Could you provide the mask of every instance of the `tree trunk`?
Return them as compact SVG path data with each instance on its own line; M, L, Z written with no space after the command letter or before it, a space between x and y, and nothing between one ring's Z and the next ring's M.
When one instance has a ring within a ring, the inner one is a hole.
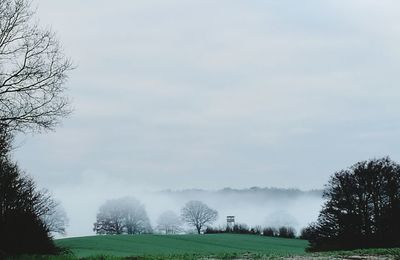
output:
M198 234L201 234L201 227L200 226L196 226L196 227Z

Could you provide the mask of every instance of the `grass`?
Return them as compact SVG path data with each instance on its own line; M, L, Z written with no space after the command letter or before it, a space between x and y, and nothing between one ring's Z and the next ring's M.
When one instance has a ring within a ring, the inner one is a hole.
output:
M391 259L400 260L400 248L388 249L364 249L348 251L336 251L316 253L305 253L305 247L309 244L305 240L275 238L252 235L222 234L215 234L211 235L171 235L167 236L159 235L141 235L131 236L127 235L103 236L93 236L62 239L56 240L56 244L65 248L70 248L71 255L53 256L20 256L8 259L13 260L75 260L79 259L92 260L98 259L105 260L150 260L173 259L179 260L210 259L283 259L287 257L304 260L309 259L343 259L356 256L364 256L366 260L371 256L382 256L382 259Z
M215 234L211 235L175 235L171 236L151 235L130 236L126 235L112 236L97 236L70 238L56 240L56 244L63 247L71 249L71 254L59 256L30 255L6 258L12 260L75 260L79 259L92 260L98 259L107 260L149 260L174 259L178 260L211 259L283 259L287 258L303 260L309 259L322 260L362 258L360 259L371 259L371 256L377 256L382 257L373 259L387 259L400 260L400 248L381 248L363 249L348 251L337 251L314 253L305 253L304 250L307 245L307 241L296 239L288 239L265 237L250 235L220 234Z
M104 255L120 257L127 256L145 256L148 258L159 258L165 256L182 256L182 259L190 259L190 256L205 256L214 255L220 258L231 258L237 255L248 253L264 255L296 255L303 254L308 242L303 240L265 237L253 235L221 234L211 234L209 235L138 235L134 236L130 235L118 235L96 236L83 237L62 239L56 240L56 244L62 247L69 248L74 255L78 257L87 257L99 255Z

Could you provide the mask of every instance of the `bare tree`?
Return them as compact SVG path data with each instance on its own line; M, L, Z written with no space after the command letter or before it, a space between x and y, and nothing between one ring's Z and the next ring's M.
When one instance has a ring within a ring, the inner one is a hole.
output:
M181 215L183 220L190 225L194 226L199 234L200 234L202 229L206 224L210 224L214 222L217 218L218 214L216 210L210 208L204 203L200 201L197 201L194 200L187 202L181 211Z
M69 220L66 213L64 209L59 202L55 201L53 201L53 205L52 206L47 213L40 217L45 224L49 231L49 232L53 233L57 233L62 235L66 235L66 228L68 224Z
M121 234L125 233L129 234L133 234L150 233L151 231L150 221L149 220L143 204L142 204L137 200L133 198L129 197L111 200L110 200L105 203L101 206L98 214L97 215L97 219L94 225L94 231L99 234Z
M53 31L40 28L33 19L34 14L31 10L30 0L1 0L0 5L0 125L12 130L24 131L29 130L42 130L51 129L58 123L59 119L69 114L68 100L64 95L65 90L64 85L67 78L67 72L72 69L71 61L65 56Z
M101 206L97 215L97 220L94 224L94 231L99 234L122 234L124 227L123 209L119 206L118 200L109 200Z
M148 216L146 211L144 205L137 200L131 197L128 197L120 199L120 204L123 209L124 215L124 220L125 232L128 234L133 234L150 233L152 230Z
M18 199L15 203L19 205L16 208L20 207L27 211L31 212L40 219L46 229L50 233L54 233L65 234L68 221L68 218L66 213L59 202L55 200L50 192L46 189L38 189L36 184L33 179L29 176L20 172L20 178L21 185L20 190L21 194L18 196L24 197L24 200ZM17 173L19 170L16 164L15 165Z
M159 217L157 223L157 229L161 232L167 234L174 234L178 233L182 230L181 225L182 225L181 220L180 220L178 215L171 211L164 211Z

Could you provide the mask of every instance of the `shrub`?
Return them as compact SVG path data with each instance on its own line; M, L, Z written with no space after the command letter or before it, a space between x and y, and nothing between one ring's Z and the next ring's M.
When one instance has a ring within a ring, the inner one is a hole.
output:
M282 238L295 238L295 234L296 232L294 228L290 227L280 227L278 230L278 236Z
M278 230L275 228L271 227L268 227L264 228L262 232L263 236L268 236L273 237L278 235Z

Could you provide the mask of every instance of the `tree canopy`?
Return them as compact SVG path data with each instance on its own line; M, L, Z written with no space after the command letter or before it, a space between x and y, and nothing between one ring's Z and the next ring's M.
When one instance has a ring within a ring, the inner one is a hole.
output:
M181 221L179 218L179 216L172 211L164 211L159 217L157 221L157 230L162 233L167 234L174 234L178 233L182 231L181 225L182 225Z
M126 198L115 199L106 201L100 208L97 217L93 230L98 234L138 234L151 232L151 225L144 206L137 200L131 197L124 197Z
M375 159L359 162L347 169L336 172L330 179L324 191L323 196L327 200L322 209L317 221L303 231L303 236L308 238L311 243L310 250L350 249L354 248L377 247L391 247L400 246L400 221L400 165L394 162L389 157L379 159Z
M187 202L181 211L181 216L184 221L188 224L194 227L195 227L196 231L200 234L202 229L204 228L206 224L211 224L217 219L218 213L216 210L212 209L209 207L204 203L200 201L193 200L188 202Z

